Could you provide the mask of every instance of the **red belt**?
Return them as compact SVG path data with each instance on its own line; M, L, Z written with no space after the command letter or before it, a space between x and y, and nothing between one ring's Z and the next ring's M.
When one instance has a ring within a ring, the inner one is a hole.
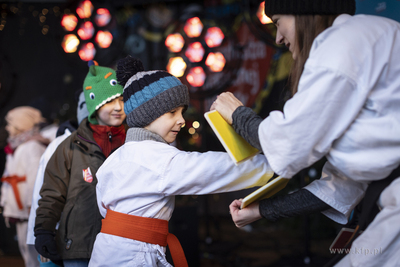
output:
M24 176L22 177L14 175L15 176L8 176L1 178L1 182L5 182L10 184L12 187L16 200L18 206L21 211L23 208L23 206L20 197L19 191L17 185L18 183L26 181L26 177Z
M137 216L116 212L108 209L106 216L102 221L102 225L101 232L107 234L123 237L135 240L152 244L157 244L164 247L168 245L175 267L186 267L188 266L184 252L179 241L176 236L168 232L168 221L164 220L144 217Z

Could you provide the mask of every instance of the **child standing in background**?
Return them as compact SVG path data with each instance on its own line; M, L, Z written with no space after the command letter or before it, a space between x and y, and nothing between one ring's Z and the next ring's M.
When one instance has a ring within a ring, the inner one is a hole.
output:
M96 186L97 182L96 171L108 156L124 142L126 134L123 122L126 116L123 110L124 103L122 97L123 87L117 84L115 71L109 68L98 66L93 61L89 61L89 71L85 79L83 86L86 104L89 114L87 119L83 119L77 130L68 137L59 145L47 164L44 176L44 182L40 192L41 198L36 212L35 229L35 247L41 255L55 262L61 261L65 267L72 266L87 266L92 250L94 241L101 227L101 216L98 209L96 199ZM55 230L57 222L60 222L58 230Z
M264 155L259 155L236 166L226 152L209 152L203 153L182 151L171 145L175 140L185 121L182 115L189 105L189 95L187 87L169 73L160 70L144 71L140 61L128 56L118 62L117 81L124 86L124 107L129 128L125 144L111 155L98 170L97 199L100 212L105 218L102 223L102 229L96 238L89 266L171 266L166 260L165 252L168 243L175 266L187 266L185 256L176 237L168 233L168 223L174 209L175 195L201 195L235 191L247 188L264 185L273 174Z
M8 133L8 144L5 150L7 154L5 169L2 179L1 196L0 206L3 206L3 214L6 226L10 228L10 223L15 224L17 233L19 249L26 267L35 267L40 265L37 259L38 254L34 247L27 245L26 240L27 236L28 220L36 174L39 166L39 160L49 142L49 140L40 135L40 124L46 122L39 110L28 106L22 106L13 109L8 112L5 118L7 122L6 129Z

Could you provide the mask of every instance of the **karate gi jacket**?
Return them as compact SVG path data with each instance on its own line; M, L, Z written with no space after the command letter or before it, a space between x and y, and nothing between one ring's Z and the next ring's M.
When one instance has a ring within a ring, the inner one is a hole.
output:
M236 166L228 154L224 152L209 152L203 153L182 151L171 145L158 141L151 140L133 141L129 139L129 129L127 135L127 142L107 158L96 174L98 181L96 188L98 205L101 214L104 218L108 209L118 212L138 216L161 219L169 221L173 213L175 202L175 195L198 195L228 192L263 185L269 180L273 173L264 155L258 155ZM89 266L170 266L165 257L165 247L159 246L108 234L98 233Z
M372 181L386 178L400 163L400 24L396 21L381 17L365 15L352 16L343 14L335 19L333 25L318 35L314 41L299 82L298 91L285 105L283 112L274 111L259 125L259 137L262 148L273 170L280 175L288 178L326 156L327 162L324 167L321 178L304 187L333 208L322 213L339 223L346 224L351 212L363 197L368 184ZM395 261L399 264L399 256L391 258L396 255L388 252L400 250L400 238L393 243L391 235L399 237L400 231L400 223L392 224L382 219L380 226L389 230L372 236L377 237L362 245L371 249L378 248L385 252L374 258L380 262L378 266L396 266ZM361 257L351 254L352 266L375 266L369 257ZM378 231L377 224L371 224L362 235L366 236ZM398 211L398 199L387 212L393 215Z

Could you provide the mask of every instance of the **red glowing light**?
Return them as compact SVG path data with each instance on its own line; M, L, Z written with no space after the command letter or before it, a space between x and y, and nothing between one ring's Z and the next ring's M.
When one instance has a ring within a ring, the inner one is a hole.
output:
M272 23L272 20L267 16L266 16L264 11L265 1L264 1L261 3L260 4L256 14L262 24L267 24Z
M191 69L187 75L186 78L190 85L194 87L199 87L203 86L205 81L206 75L202 67L195 67Z
M187 20L184 26L184 31L189 38L198 37L200 36L203 29L203 25L201 21L198 17L194 17Z
M205 41L206 43L210 48L219 46L222 42L224 38L224 35L222 31L219 27L212 27L208 29L207 30L205 37Z
M113 38L112 34L108 31L98 31L95 38L96 43L102 48L107 48L111 45Z
M111 19L111 15L108 9L104 8L101 8L97 9L95 17L95 22L97 26L102 27L106 26L110 21Z
M86 44L79 50L79 57L84 61L88 61L93 59L96 53L96 50L93 44L93 43L90 42Z
M205 52L200 42L194 42L189 45L185 52L186 57L192 62L200 62L203 58Z
M91 2L92 1L87 0L83 0L78 6L76 10L76 12L81 19L89 18L92 14L93 10L93 6Z
M175 34L169 34L166 39L165 42L166 47L170 50L169 51L176 53L181 51L183 47L185 42L181 34L177 33L173 33Z
M211 71L215 72L219 72L223 70L224 67L226 62L225 58L222 53L218 52L214 53L209 53L205 62L205 64L209 67Z
M69 35L65 35L62 42L62 46L63 48L66 53L74 53L77 49L80 42L76 35L72 34L67 34Z
M73 31L75 28L77 24L78 20L76 16L71 14L69 15L63 15L61 23L62 27L67 31Z
M77 32L78 36L83 40L87 40L93 37L94 33L94 28L92 22L88 21L85 21L80 27Z

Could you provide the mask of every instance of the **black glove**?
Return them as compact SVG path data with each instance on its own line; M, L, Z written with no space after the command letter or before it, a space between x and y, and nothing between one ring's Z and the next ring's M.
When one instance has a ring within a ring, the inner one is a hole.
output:
M38 253L44 257L49 259L53 261L57 261L62 259L61 258L57 251L56 241L55 240L55 236L51 231L43 230L39 230L35 231L35 247Z

